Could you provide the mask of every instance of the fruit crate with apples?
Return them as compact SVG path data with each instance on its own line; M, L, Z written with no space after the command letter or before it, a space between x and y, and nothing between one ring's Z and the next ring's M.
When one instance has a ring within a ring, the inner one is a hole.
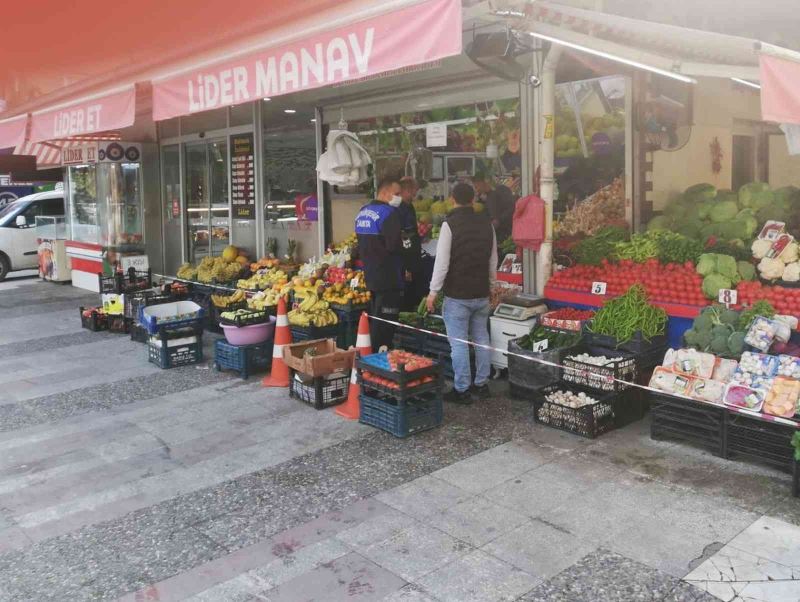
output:
M146 270L137 270L130 268L126 273L118 272L110 276L106 276L101 273L98 274L99 290L100 294L127 294L152 288L152 274L150 269Z
M108 315L104 312L97 308L80 306L79 312L82 327L95 332L100 331L108 330Z
M367 391L359 395L360 407L359 422L385 431L399 438L404 438L414 434L440 426L443 421L443 404L441 392L432 391L407 400L399 400L391 396L383 396Z
M378 393L380 397L389 396L398 400L406 400L430 392L443 392L443 373L439 363L430 358L405 351L395 350L373 354L356 359L359 381L364 389Z

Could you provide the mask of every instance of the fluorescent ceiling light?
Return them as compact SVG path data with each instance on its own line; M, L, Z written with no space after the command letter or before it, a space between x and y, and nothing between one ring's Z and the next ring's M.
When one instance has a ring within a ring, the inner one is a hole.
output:
M315 118L311 118L310 121L310 122L315 123L316 121L316 119Z
M284 113L291 114L297 113L296 112L296 110L292 109L284 109Z
M740 78L736 77L731 77L730 79L735 82L749 87L757 89L762 89L760 85L754 82Z
M272 100L271 99L270 97L264 97L263 100L264 102L268 102Z
M555 43L610 60L648 71L686 83L697 83L695 79L678 73L649 65L606 52L570 42L536 32L529 32L533 37Z

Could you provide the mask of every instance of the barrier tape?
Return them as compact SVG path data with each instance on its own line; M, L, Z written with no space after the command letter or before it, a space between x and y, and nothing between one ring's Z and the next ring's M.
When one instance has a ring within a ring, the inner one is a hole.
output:
M607 375L595 373L588 370L580 370L581 375L592 375L607 382L617 382L629 387L634 387L646 391L662 395L669 395L718 408L723 407L729 411L758 419L786 425L800 430L800 422L785 418L762 413L747 409L729 405L716 403L667 392L659 389ZM452 340L490 351L512 356L543 365L560 369L576 370L560 364L518 353L493 347L454 337L450 337L446 334L408 325L403 323L376 316L368 315L370 320L375 320L390 324L394 326L435 336L448 340ZM225 291L234 292L240 289L211 284L206 284L161 274L152 274L155 276L172 281L176 281ZM245 296L252 296L261 291L245 291Z

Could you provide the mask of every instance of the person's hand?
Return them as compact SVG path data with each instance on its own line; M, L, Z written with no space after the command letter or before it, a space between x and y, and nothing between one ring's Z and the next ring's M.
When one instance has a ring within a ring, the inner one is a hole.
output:
M430 293L427 298L426 305L427 309L429 313L433 313L435 309L435 306L437 295L436 293Z
M410 271L406 270L405 273L405 278L406 282L411 282L413 279L412 274Z

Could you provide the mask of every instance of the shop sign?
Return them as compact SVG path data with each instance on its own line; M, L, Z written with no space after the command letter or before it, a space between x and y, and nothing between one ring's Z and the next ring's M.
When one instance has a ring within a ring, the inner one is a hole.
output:
M432 123L426 125L426 147L447 147L447 125L444 123Z
M394 11L364 19L354 19L347 25L181 74L153 81L153 118L158 121L178 116L355 80L460 54L462 47L462 27L461 0L428 0Z
M98 149L97 144L87 144L79 146L69 146L62 149L61 158L61 165L79 165L83 164L96 163L98 159Z
M254 147L254 138L252 133L234 135L230 137L231 150L230 154L231 198L234 219L255 219L255 207L256 203L255 188Z
M65 104L54 108L32 113L31 118L30 142L40 142L96 133L128 127L134 123L135 115L135 85L129 85L122 89Z
M149 260L147 255L125 255L120 258L120 263L123 273L126 274L131 267L138 271L145 271L149 269Z

